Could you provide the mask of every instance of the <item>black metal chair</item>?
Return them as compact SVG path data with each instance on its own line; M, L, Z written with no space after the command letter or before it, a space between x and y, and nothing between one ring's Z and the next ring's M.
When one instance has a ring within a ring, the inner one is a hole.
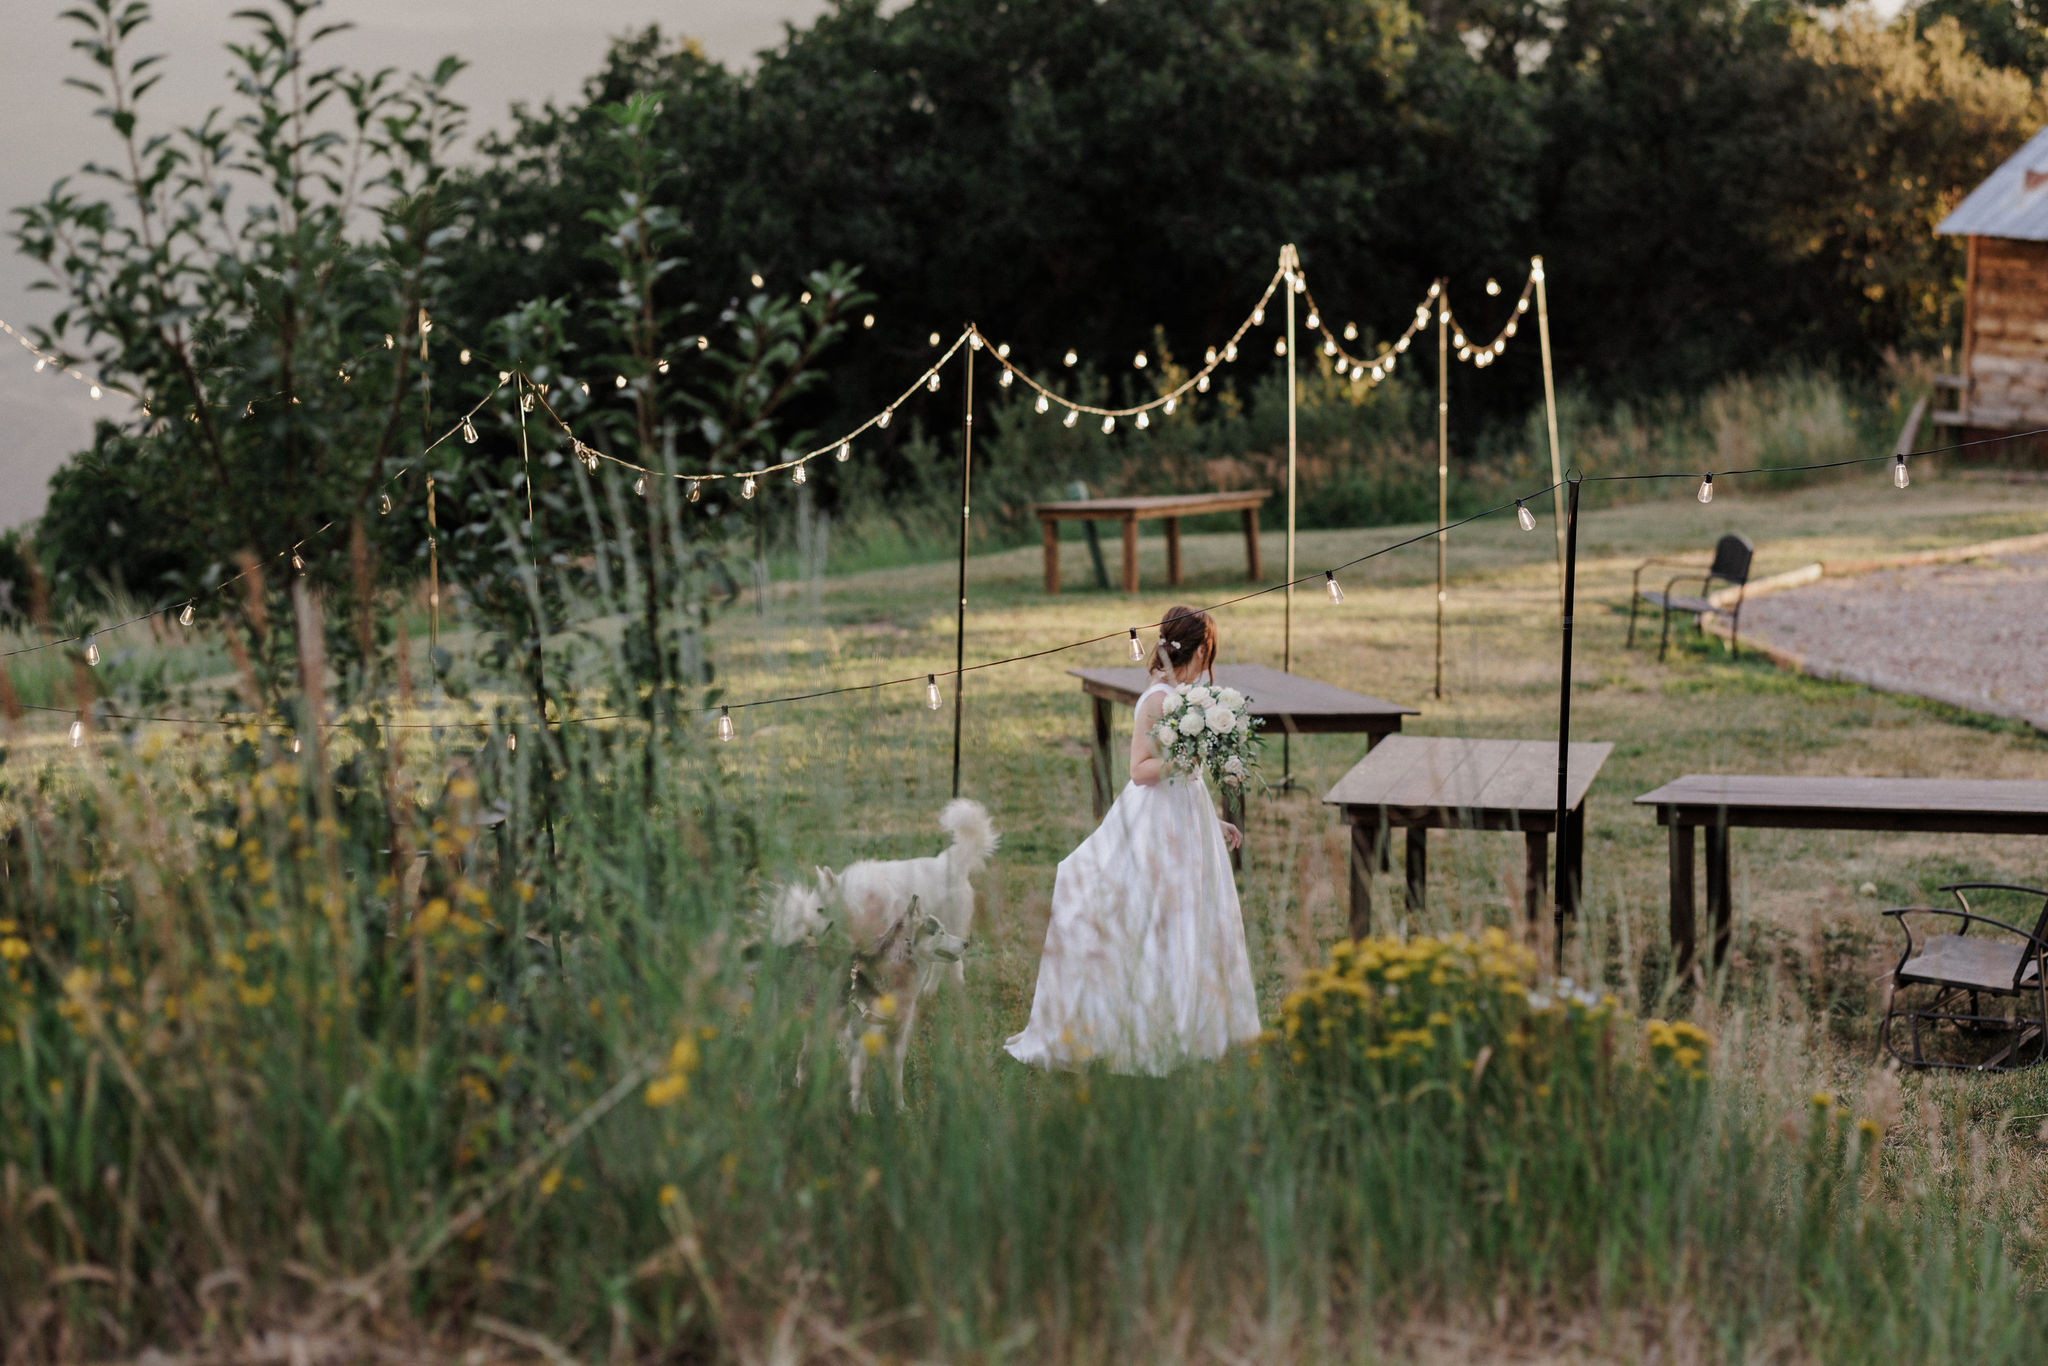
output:
M1883 912L1898 920L1906 941L1893 981L1880 1034L1881 1047L1902 1064L1913 1067L1981 1071L2016 1070L2048 1058L2048 943L2048 890L2007 884L1965 882L1945 885L1939 889L1954 894L1961 908L1900 908ZM2005 891L2043 899L2031 932L1975 912L1964 893L1974 891ZM2004 1044L1979 1062L1929 1057L1929 1046L1949 1032L1978 1050ZM1916 945L1909 917L1927 915L1961 922L1956 933L1930 935ZM1987 1013L1985 997L1994 1002L2011 999L2010 1012ZM1909 1026L1910 1052L1902 1051L1897 1037L1901 1021ZM1972 926L1988 927L1985 933L1970 935Z
M1676 588L1698 570L1696 562L1652 558L1637 566L1632 579L1632 593L1627 645L1632 648L1639 603L1646 601L1662 609L1659 657L1660 661L1667 656L1670 618L1673 612L1693 613L1697 620L1712 612L1731 617L1731 642L1734 653L1739 657L1739 615L1754 553L1752 543L1742 535L1730 533L1717 542L1712 560L1705 572L1698 595L1678 594ZM1640 585L1641 573L1653 565L1691 564L1691 570L1673 577L1662 592L1643 590ZM1711 601L1712 585L1718 580L1738 590L1732 610Z

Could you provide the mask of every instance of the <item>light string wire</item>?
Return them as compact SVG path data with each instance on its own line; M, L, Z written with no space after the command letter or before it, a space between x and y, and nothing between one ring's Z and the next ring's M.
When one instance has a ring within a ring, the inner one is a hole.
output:
M722 713L875 691L1021 663L1125 637L1132 629L1152 630L1164 625L1162 620L1112 630L1036 650L946 670L926 670L910 675L807 692L713 704L704 710ZM1311 570L1290 581L1295 587L1334 574L1521 506L1563 486L1556 482L1325 568ZM1911 452L1790 465L1748 467L1715 472L1715 477L1819 471L1947 453L1963 449L2048 435L2048 427ZM258 718L190 718L103 712L110 719L178 725L247 726L292 734L290 727ZM1648 473L1569 476L1563 483L1616 483L1655 479L1696 479L1703 472L1687 470ZM379 730L494 730L496 722L451 720L442 722L370 722ZM639 719L641 713L605 713L539 720L540 726L564 726ZM1280 582L1208 604L1199 610L1213 612L1286 589L1290 582ZM21 704L26 709L78 715L77 709ZM361 720L314 723L330 730L360 724Z
M0 653L0 660L90 639L94 636L112 633L146 620L177 610L197 607L202 602L218 595L254 573L260 565L298 556L303 549L340 523L340 519L332 519L280 550L223 581L208 592L172 600L133 617L90 631L84 636L66 636ZM506 385L502 378L448 430L424 446L420 454L395 471L373 491L382 496L432 451L472 426L472 420Z
M1398 356L1406 353L1418 333L1438 320L1439 310L1454 333L1452 341L1457 359L1483 369L1505 352L1507 342L1516 336L1522 316L1528 311L1537 282L1543 277L1539 258L1535 258L1510 315L1491 341L1483 345L1473 343L1449 305L1448 292L1442 281L1432 283L1403 332L1375 356L1363 357L1345 347L1331 328L1307 283L1306 269L1296 263L1294 269L1304 301L1308 306L1307 327L1323 336L1322 353L1336 361L1336 368L1353 382L1380 384L1394 372ZM1356 324L1346 324L1345 340L1356 340Z

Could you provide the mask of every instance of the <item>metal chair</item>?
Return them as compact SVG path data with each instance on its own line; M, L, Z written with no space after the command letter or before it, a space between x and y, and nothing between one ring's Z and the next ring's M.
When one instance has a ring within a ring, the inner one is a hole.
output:
M1981 1071L2017 1070L2048 1058L2048 922L2048 890L2007 884L1965 882L1944 885L1940 890L1954 894L1961 908L1899 908L1883 912L1898 920L1907 943L1896 968L1880 1034L1881 1047L1902 1064L1913 1067ZM2030 932L1973 911L1965 894L1972 891L2004 891L2043 899ZM2002 1041L2003 1046L1982 1061L1956 1061L1928 1057L1928 1045L1945 1031L1988 1045ZM1908 917L1935 915L1962 923L1959 932L1929 936L1916 945ZM1910 1054L1901 1050L1897 1036L1900 1022L1910 1025ZM1986 999L2012 1001L2010 1012L1986 1013ZM1986 926L1989 932L1970 935L1972 926Z
M1712 612L1731 616L1733 652L1739 657L1739 619L1743 596L1754 553L1752 543L1742 535L1730 533L1719 540L1697 596L1676 593L1677 586L1697 570L1696 562L1652 558L1637 566L1632 579L1632 593L1627 645L1632 648L1639 603L1646 601L1661 608L1663 616L1658 660L1664 660L1668 650L1670 617L1674 611L1692 613L1699 617ZM1640 579L1644 570L1654 565L1671 565L1691 562L1692 570L1674 576L1662 592L1641 590ZM1732 611L1712 602L1710 591L1716 579L1738 589Z

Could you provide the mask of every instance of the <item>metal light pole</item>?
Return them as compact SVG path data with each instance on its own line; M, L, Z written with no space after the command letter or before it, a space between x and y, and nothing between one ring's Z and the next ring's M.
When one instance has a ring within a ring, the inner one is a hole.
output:
M1577 524L1580 478L1569 480L1564 534L1565 544L1563 607L1561 622L1562 651L1557 801L1555 821L1556 863L1554 895L1555 905L1555 969L1562 972L1566 906L1573 903L1575 889L1572 885L1578 862L1575 835L1568 817L1569 749Z
M1446 597L1448 500L1447 495L1448 465L1448 343L1449 313L1446 280L1437 281L1439 388L1438 421L1439 480L1435 641L1435 672L1434 695L1439 700L1443 697L1444 647L1444 624Z
M959 535L956 631L956 665L954 673L952 781L952 797L960 796L961 750L964 679L964 629L969 521L971 505L971 475L973 420L973 356L976 348L972 343L973 328L970 323L970 343L962 348L965 369L963 442L961 466L961 518Z
M1553 372L1551 344L1547 315L1546 272L1541 255L1532 258L1532 273L1535 285L1551 465L1555 515L1554 522L1560 578L1561 602L1565 595L1564 581L1566 554L1566 493L1561 455Z

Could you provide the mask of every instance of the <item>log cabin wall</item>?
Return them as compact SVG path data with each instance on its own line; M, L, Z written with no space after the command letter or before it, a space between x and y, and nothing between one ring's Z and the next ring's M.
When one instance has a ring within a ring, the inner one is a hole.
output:
M1972 235L1964 343L1965 373L1969 384L1965 421L1971 429L2015 429L2048 426L2048 242Z

